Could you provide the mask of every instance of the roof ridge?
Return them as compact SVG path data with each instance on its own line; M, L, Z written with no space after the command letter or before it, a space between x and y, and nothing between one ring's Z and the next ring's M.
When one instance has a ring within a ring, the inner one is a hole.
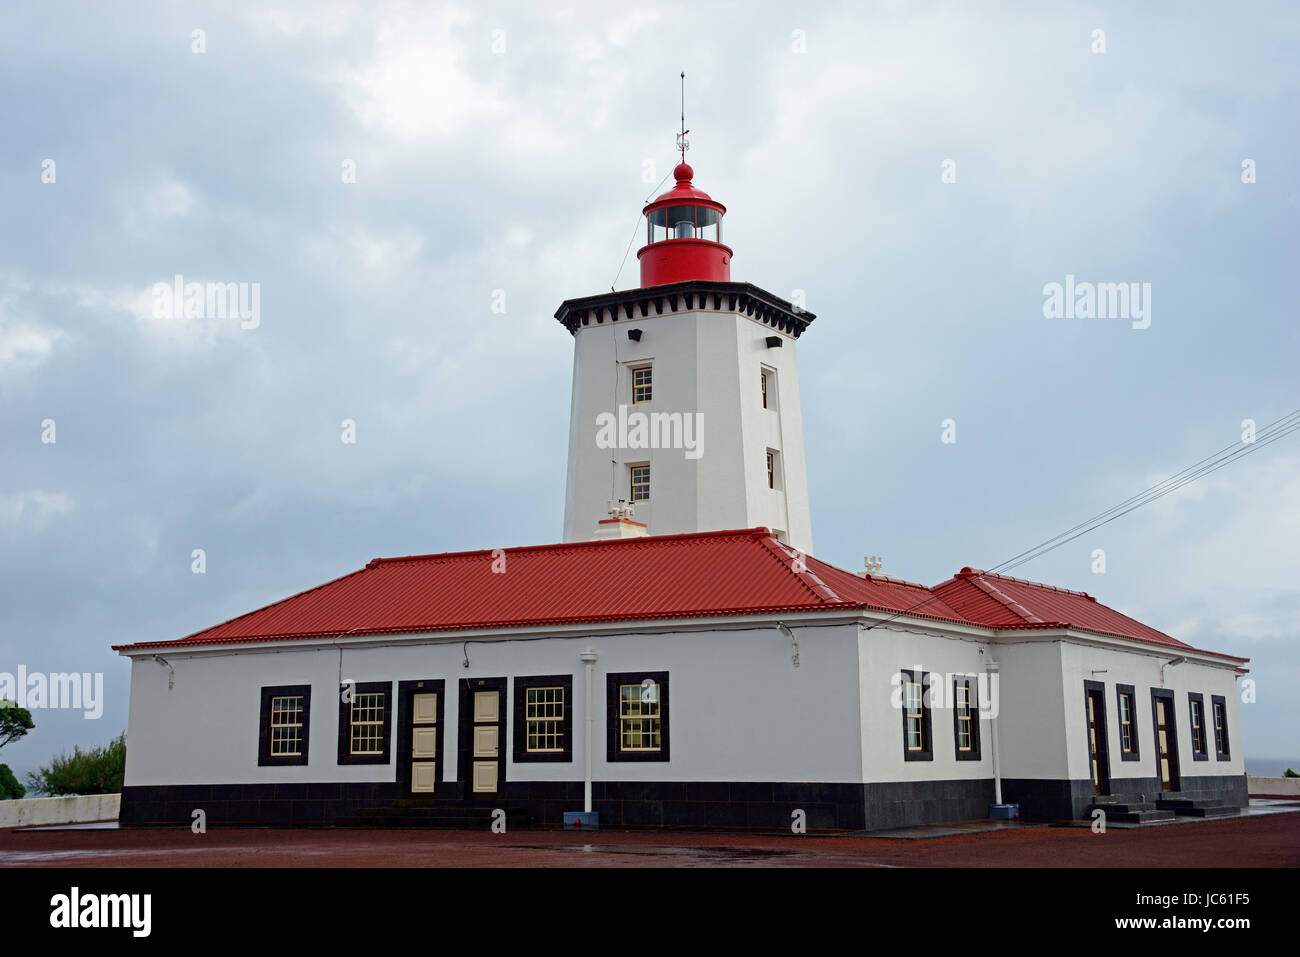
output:
M964 577L970 584L1027 623L1042 623L1043 619L1033 614L1023 605L1016 601L989 582L985 581L982 577L972 575Z
M1075 595L1096 602L1096 598L1089 593L1079 590L1071 589L999 573L976 569L966 566L953 579L969 578L973 576L990 577L1032 586L1055 592Z
M813 557L777 540L770 532L761 541L770 555L783 566L788 568L802 585L807 588L820 600L838 603L847 603L847 600L842 598L808 567L808 559ZM778 549L784 552L795 552L803 556L803 572L794 565L787 566L786 556L780 556L776 553Z
M499 550L508 554L571 550L608 547L633 547L646 544L728 537L742 538L747 537L760 538L771 533L769 529L761 526L755 528L720 530L614 539L601 539L496 548L373 558L365 567L371 568L386 564L491 556Z

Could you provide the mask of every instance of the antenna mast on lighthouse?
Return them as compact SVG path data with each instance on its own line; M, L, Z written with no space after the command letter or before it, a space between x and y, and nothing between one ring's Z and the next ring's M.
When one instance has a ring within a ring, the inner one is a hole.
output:
M681 162L685 164L685 153L689 148L689 143L687 139L687 135L690 131L685 128L684 121L684 81L685 75L684 71L680 74L681 78L681 132L677 140L677 146L681 153L682 157Z

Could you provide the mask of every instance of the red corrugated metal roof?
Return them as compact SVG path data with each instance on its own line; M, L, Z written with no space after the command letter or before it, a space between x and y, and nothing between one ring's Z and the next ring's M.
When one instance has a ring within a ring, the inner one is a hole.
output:
M849 572L808 556L805 560L810 570L814 573L841 597L866 607L880 610L905 611L914 616L967 623L963 615L948 604L944 598L925 586L883 576L863 576Z
M141 643L117 647L138 648L164 644L227 642L362 633L383 633L744 614L853 606L821 588L807 575L794 573L783 549L765 528L503 549L505 573L493 572L496 555L490 550L373 560L361 570L174 642Z
M360 570L179 640L114 646L115 650L296 638L531 626L844 609L868 609L994 628L1068 627L1190 650L1189 646L1100 604L1086 594L968 569L935 588L880 576L859 576L792 550L761 528L441 554L374 560Z
M1100 603L1087 593L1065 589L967 567L951 579L935 587L935 591L972 621L996 627L1071 627L1081 630L1178 648L1192 650L1192 646L1173 638Z

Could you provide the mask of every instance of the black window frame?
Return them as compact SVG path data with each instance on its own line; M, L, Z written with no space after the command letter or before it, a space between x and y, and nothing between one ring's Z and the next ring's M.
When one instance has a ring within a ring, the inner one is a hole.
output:
M258 766L306 766L309 760L311 701L311 684L297 685L265 686L260 689L259 746ZM301 755L292 755L275 756L270 753L271 739L271 702L274 697L299 696L303 697L302 722Z
M393 711L393 681L371 681L352 684L352 697L362 694L384 693L384 707L382 729L382 749L380 754L352 754L350 750L351 738L351 700L344 700L343 694L348 685L339 685L338 753L336 762L340 765L385 765L391 762Z
M571 763L573 759L573 674L540 676L518 676L513 679L514 692L513 739L513 759L515 763ZM562 722L563 745L561 751L547 752L530 752L527 748L527 691L534 688L559 686L564 690L564 709Z
M978 684L975 676L953 675L953 695L952 702L954 729L954 747L956 761L981 761L980 716L979 703L977 690ZM959 714L957 689L963 686L967 689L967 699L970 718L972 742L970 751L964 752L960 749L959 726Z
M904 669L900 671L900 709L902 717L902 740L904 761L933 761L933 747L930 690L931 673ZM914 751L908 749L908 719L906 686L910 683L918 683L921 688L921 719L922 749Z
M1223 761L1231 759L1230 750L1230 730L1228 720L1228 712L1226 704L1226 695L1211 695L1211 715L1213 723L1215 752L1216 760ZM1220 708L1223 720L1223 751L1219 747L1219 740L1217 716Z
M1204 703L1203 693L1189 692L1188 697L1189 702L1188 715L1193 761L1209 761L1209 745L1206 724L1207 715ZM1197 705L1200 713L1200 737L1198 742L1197 729L1194 720L1193 702Z
M1117 720L1116 726L1120 745L1120 755L1121 761L1140 761L1140 748L1136 702L1136 690L1134 685L1116 683L1116 694ZM1130 739L1131 749L1125 749L1123 737L1123 715L1120 702L1127 696L1129 702L1130 724Z
M638 671L634 672L606 673L606 732L607 744L606 759L610 762L670 762L670 723L671 713L669 691L669 671ZM653 681L659 686L660 736L661 745L659 751L621 751L620 719L621 715L621 703L620 686L625 685L639 685L648 679Z

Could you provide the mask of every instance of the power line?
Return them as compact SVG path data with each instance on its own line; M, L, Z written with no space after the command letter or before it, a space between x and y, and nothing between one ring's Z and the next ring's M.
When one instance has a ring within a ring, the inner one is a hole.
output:
M1016 568L1124 515L1154 501L1290 434L1300 430L1300 408L1285 415L1257 431L1255 443L1235 442L1127 499L990 569L990 573ZM939 598L933 594L921 601L864 629L868 631L918 609Z
M1226 454L1221 450L1144 491L1050 539L994 567L989 571L1011 570L1037 558L1106 524L1224 467L1300 429L1300 410L1296 410L1257 432L1255 443L1236 443L1225 448L1233 450Z
M637 218L637 222L635 226L614 280L611 284L611 292L615 291L615 286L626 263L632 245L640 228L640 219L643 214L638 211ZM663 177L660 182L645 200L643 205L651 202L672 173L671 169L670 172Z
M1166 485L1179 479L1198 467L1230 450L1241 451L1252 447L1239 442L1234 442L1194 464L1112 507L1016 555L990 570L994 571L1017 561L1021 558L1049 544L1117 511ZM1257 438L1282 423L1289 425L1300 415L1299 409L1267 425L1257 433Z

